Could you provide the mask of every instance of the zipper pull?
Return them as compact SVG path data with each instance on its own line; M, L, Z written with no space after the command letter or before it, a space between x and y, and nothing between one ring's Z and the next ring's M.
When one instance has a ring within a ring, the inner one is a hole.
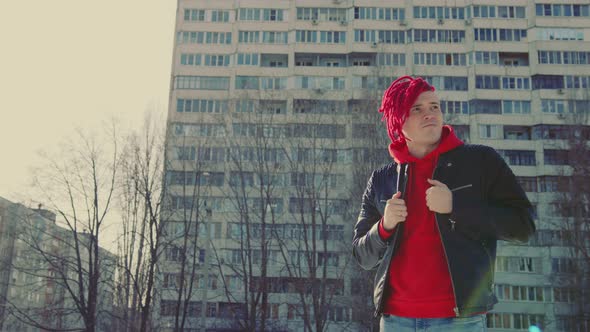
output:
M455 230L455 226L456 222L454 220L450 219L449 218L449 222L451 223L451 230L453 231Z

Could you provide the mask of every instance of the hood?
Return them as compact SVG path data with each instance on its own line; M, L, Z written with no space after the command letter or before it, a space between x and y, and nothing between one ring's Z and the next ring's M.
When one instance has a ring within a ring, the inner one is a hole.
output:
M451 150L459 146L464 144L456 135L452 127L448 125L444 125L442 129L441 139L437 147L431 152L423 158L419 158L415 157L410 154L406 143L400 144L390 144L389 149L390 154L396 163L406 163L422 161L431 159L441 154Z

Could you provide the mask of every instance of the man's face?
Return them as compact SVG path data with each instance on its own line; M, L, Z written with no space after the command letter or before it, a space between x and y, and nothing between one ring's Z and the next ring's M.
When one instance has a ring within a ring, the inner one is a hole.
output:
M440 101L437 95L432 91L427 91L420 94L414 104L410 109L407 119L402 127L402 131L404 135L408 140L408 144L412 144L416 146L430 146L436 144L440 139L442 131L443 121L442 113L440 107Z

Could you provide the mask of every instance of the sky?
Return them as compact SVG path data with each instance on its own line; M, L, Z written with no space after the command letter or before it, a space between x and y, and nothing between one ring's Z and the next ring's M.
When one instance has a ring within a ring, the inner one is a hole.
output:
M31 170L39 161L39 152L54 149L77 128L83 131L90 130L115 116L126 124L141 123L146 109L166 112L168 105L176 0L103 0L99 1L77 0L1 0L0 8L0 196L16 202L22 201L31 185Z

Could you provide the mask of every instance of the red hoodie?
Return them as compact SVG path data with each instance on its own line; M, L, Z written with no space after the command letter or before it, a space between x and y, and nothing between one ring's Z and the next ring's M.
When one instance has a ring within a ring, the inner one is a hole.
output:
M456 316L452 308L456 306L448 267L434 213L427 208L425 191L431 186L426 180L432 177L439 155L463 144L456 136L451 126L444 126L440 143L436 149L420 160L409 153L407 145L400 147L390 146L390 152L397 163L409 163L408 182L406 187L405 200L408 213L403 231L398 238L399 246L392 260L389 271L389 279L385 294L384 313L403 317L420 318L443 318ZM389 232L384 229L381 221L379 225L379 233L382 239L387 239L394 231Z

